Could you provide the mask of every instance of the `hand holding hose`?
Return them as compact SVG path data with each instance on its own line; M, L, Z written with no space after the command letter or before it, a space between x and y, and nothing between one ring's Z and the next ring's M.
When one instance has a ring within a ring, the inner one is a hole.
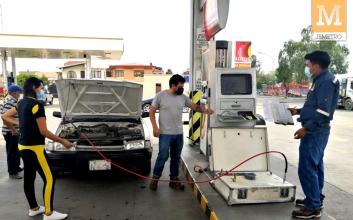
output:
M73 143L65 139L63 139L61 143L65 148L69 149L73 147L75 145Z

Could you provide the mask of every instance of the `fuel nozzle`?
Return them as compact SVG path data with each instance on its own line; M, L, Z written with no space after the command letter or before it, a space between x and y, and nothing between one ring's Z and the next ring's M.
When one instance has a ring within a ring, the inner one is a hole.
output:
M72 143L73 144L71 148L70 147L71 150L76 149L77 145L77 141Z

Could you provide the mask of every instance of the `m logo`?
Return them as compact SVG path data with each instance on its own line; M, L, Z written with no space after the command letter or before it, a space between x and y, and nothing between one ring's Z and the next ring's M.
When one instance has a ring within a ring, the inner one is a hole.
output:
M328 14L324 5L318 5L317 7L319 10L319 21L315 24L318 26L322 26L326 25L329 26L331 25L334 18L335 18L334 26L338 26L342 25L342 22L340 20L340 12L341 6L337 5L335 5L329 17ZM323 18L325 18L326 23L323 22Z
M312 0L312 30L313 34L312 39L317 41L328 40L346 40L347 24L347 11L346 4L347 6L346 0L329 0L331 1L323 0Z

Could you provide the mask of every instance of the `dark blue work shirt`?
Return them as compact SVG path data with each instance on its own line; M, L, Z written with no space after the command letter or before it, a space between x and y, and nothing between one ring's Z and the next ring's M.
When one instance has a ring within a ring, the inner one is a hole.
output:
M323 126L328 125L333 118L334 111L335 111L339 95L339 82L337 78L328 70L324 70L321 74L314 78L312 86L308 93L307 98L302 109L300 111L300 116L297 121L301 122L303 127L310 131L313 131Z

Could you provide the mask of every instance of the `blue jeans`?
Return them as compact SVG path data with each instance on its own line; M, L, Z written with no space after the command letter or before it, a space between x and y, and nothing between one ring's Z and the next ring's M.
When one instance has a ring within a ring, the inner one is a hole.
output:
M324 184L324 167L323 163L324 151L326 147L328 140L330 132L330 128L321 128L316 131L308 133L301 140L299 150L299 162L298 173L302 188L306 197L305 200L305 208L311 210L319 210L324 197L322 193L323 188Z
M183 136L182 134L178 135L169 135L161 134L159 138L159 151L155 166L153 172L154 176L160 177L162 174L166 160L167 161L169 157L169 150L171 159L170 164L170 177L173 178L178 177L179 173L179 168L180 156L182 151L183 145Z

